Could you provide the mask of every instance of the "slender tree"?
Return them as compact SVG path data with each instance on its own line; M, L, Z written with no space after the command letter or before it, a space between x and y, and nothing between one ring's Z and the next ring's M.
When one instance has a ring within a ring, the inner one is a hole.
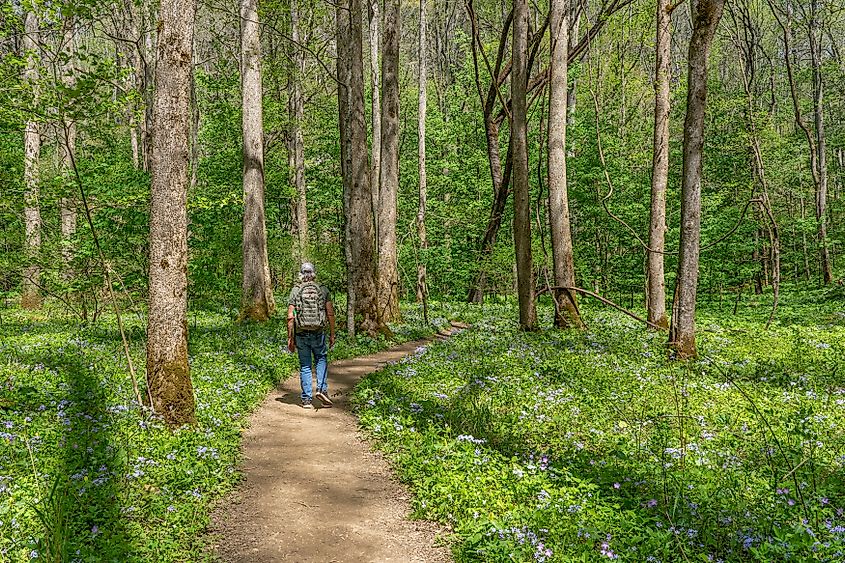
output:
M796 56L794 45L794 30L792 26L792 7L788 6L785 10L777 6L772 0L767 0L782 33L784 59L793 109L795 123L804 134L809 148L810 167L815 190L815 212L822 270L822 279L825 284L830 277L829 254L826 242L827 238L826 227L827 180L826 161L818 144L820 138L824 143L823 98L823 84L819 67L818 41L815 18L817 4L812 4L808 25L810 40L811 61L813 66L813 107L816 123L815 134L806 123L803 117L793 64L793 60ZM809 275L809 261L806 268Z
M531 245L531 230L527 138L527 102L526 95L528 66L527 62L528 24L528 13L527 0L514 0L513 35L512 43L513 51L513 70L511 76L513 146L513 188L514 210L513 229L516 258L517 290L519 299L520 327L524 330L534 330L537 324Z
M260 62L261 52L257 0L241 0L241 64L242 98L243 164L244 213L243 222L243 274L241 318L256 321L267 321L275 308L269 269L265 213L262 91Z
M491 80L486 92L482 89L479 56L479 50L484 59L483 46L474 7L473 0L468 0L467 5L473 32L472 53L475 81L482 108L485 130L485 139L493 189L493 199L487 225L479 245L479 266L478 271L469 290L467 300L472 303L481 303L486 282L486 262L494 248L510 192L510 180L512 172L512 131L509 135L507 152L503 165L500 153L500 128L502 121L495 113L496 104L500 94L500 88L510 73L510 65L505 64L508 40L513 20L513 10L509 11L506 17L500 34L496 57L491 76ZM503 72L503 66L508 67Z
M688 85L687 108L684 126L682 192L680 250L669 342L676 350L678 359L694 358L697 354L695 336L695 319L700 247L702 152L704 137L704 120L706 105L709 51L724 8L724 0L696 0L693 5L693 28L688 50Z
M397 212L397 201L399 185L399 84L398 80L400 33L400 11L399 0L385 0L383 31L382 75L381 166L379 189L378 220L378 298L379 316L382 322L391 322L399 318L399 284L396 230Z
M427 307L427 299L428 291L427 284L426 257L428 244L426 228L427 184L426 155L426 127L427 105L427 52L428 48L427 35L427 19L426 0L420 0L420 19L418 45L419 71L418 110L418 153L419 203L416 221L421 257L418 261L417 276L417 287L416 291L417 301L422 303L425 310Z
M811 58L813 91L813 113L815 129L815 139L817 148L816 169L813 175L816 182L816 205L817 235L819 245L823 284L830 284L832 280L831 261L827 238L827 204L829 181L829 176L827 168L827 145L824 118L824 83L821 58L822 51L821 42L821 8L819 0L810 0L810 11L808 21L808 34Z
M567 109L568 90L567 86L569 14L568 0L552 0L550 8L550 22L551 44L549 94L548 141L549 145L548 172L549 205L554 275L556 288L554 292L555 326L583 328L575 294L570 288L575 287L574 256L570 220L567 185L566 150Z
M302 85L302 80L305 74L305 61L302 50L299 46L301 38L300 27L299 4L298 0L290 0L291 18L292 57L293 65L291 83L290 107L291 127L289 153L291 157L294 184L296 192L296 198L294 208L298 246L297 253L301 261L307 260L309 253L308 249L309 241L306 185L305 178L303 123L304 119L304 99Z
M62 238L62 257L63 273L66 279L72 278L71 265L73 254L71 242L76 232L77 222L77 211L74 198L64 195L60 201L60 226ZM62 41L62 48L66 56L66 60L61 69L61 78L63 83L69 90L75 86L76 79L73 67L73 60L75 49L74 23L72 18L65 22ZM64 137L60 142L61 166L62 173L66 176L70 176L72 169L72 161L76 148L76 125L72 119L65 118L59 137Z
M666 219L666 193L668 184L669 154L670 78L671 46L671 17L669 0L658 0L656 14L656 60L654 86L655 95L652 174L649 237L649 249L647 259L647 297L648 321L660 327L668 328L666 309L664 262L663 252L665 247Z
M24 178L25 190L24 201L25 239L27 259L22 286L21 306L26 309L40 308L42 300L39 289L41 273L39 262L41 245L41 216L39 199L40 181L39 165L41 148L39 126L34 117L29 117L26 122L24 134ZM32 10L25 15L25 32L23 37L22 46L26 60L24 72L24 81L33 93L32 100L38 100L37 83L39 77L38 68L38 44L39 24L37 16Z
M160 0L156 62L156 87L154 97L154 113L150 223L149 306L147 337L147 377L153 409L171 426L195 422L195 404L188 363L187 286L187 195L189 167L190 89L193 55L194 20L196 12L196 0Z

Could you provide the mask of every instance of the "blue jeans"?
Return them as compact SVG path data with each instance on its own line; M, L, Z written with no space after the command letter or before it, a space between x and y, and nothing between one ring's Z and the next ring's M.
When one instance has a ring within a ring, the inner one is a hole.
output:
M328 351L325 332L314 332L310 333L295 334L295 340L300 366L300 375L302 392L301 397L303 401L312 400L312 366L316 365L317 392L327 393L327 355Z

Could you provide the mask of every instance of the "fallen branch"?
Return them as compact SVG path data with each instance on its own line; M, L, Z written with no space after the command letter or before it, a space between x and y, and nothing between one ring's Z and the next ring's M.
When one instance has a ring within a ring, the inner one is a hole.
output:
M558 290L574 291L575 292L592 297L614 308L636 320L642 322L655 329L663 331L669 330L667 328L660 326L640 317L634 313L604 297L594 292L581 288L575 287L558 286L554 287L547 287L537 291L537 296L547 291Z

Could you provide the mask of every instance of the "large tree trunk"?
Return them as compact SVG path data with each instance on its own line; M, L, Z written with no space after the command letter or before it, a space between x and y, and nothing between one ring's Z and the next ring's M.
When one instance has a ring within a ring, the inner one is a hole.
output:
M350 31L349 0L339 0L336 9L336 44L337 48L336 65L338 80L338 108L340 152L340 163L343 194L344 228L344 252L347 271L347 331L349 338L354 339L356 334L355 311L355 286L353 282L354 265L352 248L351 205L350 173L351 167L350 159L351 151L349 125L351 68L349 63L350 49Z
M298 246L297 253L301 261L305 261L309 255L308 247L309 241L304 156L304 141L302 127L304 116L304 103L302 87L302 82L305 72L305 64L303 54L299 44L300 40L298 0L291 0L291 24L293 70L291 98L290 102L292 127L289 151L292 157L294 183L296 194L295 214Z
M706 102L709 53L713 38L724 8L724 0L696 0L693 6L693 29L688 52L688 85L687 108L684 129L682 193L680 250L672 322L669 341L676 351L678 359L694 358L697 354L695 336L695 319L700 247L702 153L704 137L704 121Z
M528 13L527 0L514 0L513 47L513 71L511 76L513 148L514 157L513 173L514 211L513 228L516 260L520 321L520 327L524 330L535 330L537 324L531 241L530 200L529 185L527 137L527 55Z
M196 10L195 0L161 0L158 30L154 115L150 220L149 306L147 338L147 376L153 408L171 426L195 422L195 404L188 363L187 290L187 193L189 168L190 98L194 21Z
M241 0L241 56L244 206L243 227L243 273L241 319L263 322L269 319L275 308L269 269L265 212L262 92L260 61L261 51L257 0Z
M382 76L381 165L378 213L378 295L379 317L383 323L396 321L400 317L398 290L399 284L396 231L397 211L397 201L399 186L399 92L398 75L399 65L400 15L399 0L385 0L383 31Z
M669 323L666 315L665 290L664 256L666 225L666 194L668 183L669 157L670 74L671 42L671 17L669 0L658 0L656 24L656 63L654 87L655 93L653 151L649 238L649 250L647 258L647 320L654 325L667 328Z
M823 115L824 99L824 88L821 63L819 0L812 0L810 7L809 36L813 83L813 107L817 153L815 178L817 179L816 194L816 206L817 234L819 245L823 285L832 283L832 277L829 250L827 243L827 212L828 174L826 160L826 140Z
M426 137L427 93L427 19L426 0L420 0L420 20L418 49L419 69L418 120L418 161L419 183L419 204L416 220L421 256L418 262L416 295L417 301L423 304L425 316L427 321L427 298L428 294L426 265L428 244L426 229L427 181L426 158Z
M567 102L568 97L567 78L568 59L569 5L568 0L552 0L550 10L550 30L551 34L549 122L548 127L549 158L548 162L549 218L550 223L555 284L558 289L554 289L555 325L560 328L571 327L584 328L578 308L575 293L567 288L575 287L574 256L569 213L566 158Z
M372 186L370 180L365 116L361 0L349 0L349 34L348 38L349 96L347 123L349 139L348 180L349 199L347 219L351 249L351 260L350 283L354 284L355 304L355 315L359 322L358 328L370 334L376 334L382 327L378 315L375 270L374 233L374 219L372 205Z
M39 289L40 281L41 218L39 199L39 188L40 180L39 167L41 144L38 124L31 116L26 122L24 134L24 180L25 188L24 201L25 241L27 261L22 282L21 307L25 309L35 309L41 306L42 300ZM39 25L37 17L34 12L28 12L25 17L25 32L23 36L22 47L26 61L24 73L24 81L33 92L32 100L37 100L38 62L38 43Z
M371 101L372 140L370 177L372 182L373 212L374 216L378 218L380 184L382 131L381 118L382 109L380 95L381 86L380 67L380 44L381 40L380 25L381 19L380 0L368 0L369 32L371 87L372 92ZM375 229L375 236L378 241L379 220L376 220Z

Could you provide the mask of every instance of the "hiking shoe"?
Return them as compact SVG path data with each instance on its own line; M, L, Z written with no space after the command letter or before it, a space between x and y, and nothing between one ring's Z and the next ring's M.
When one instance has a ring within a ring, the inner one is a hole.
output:
M316 396L321 402L324 408L331 408L333 405L333 403L328 396L326 392L318 391L316 394Z
M314 409L311 399L307 399L302 401L301 406L304 409Z

